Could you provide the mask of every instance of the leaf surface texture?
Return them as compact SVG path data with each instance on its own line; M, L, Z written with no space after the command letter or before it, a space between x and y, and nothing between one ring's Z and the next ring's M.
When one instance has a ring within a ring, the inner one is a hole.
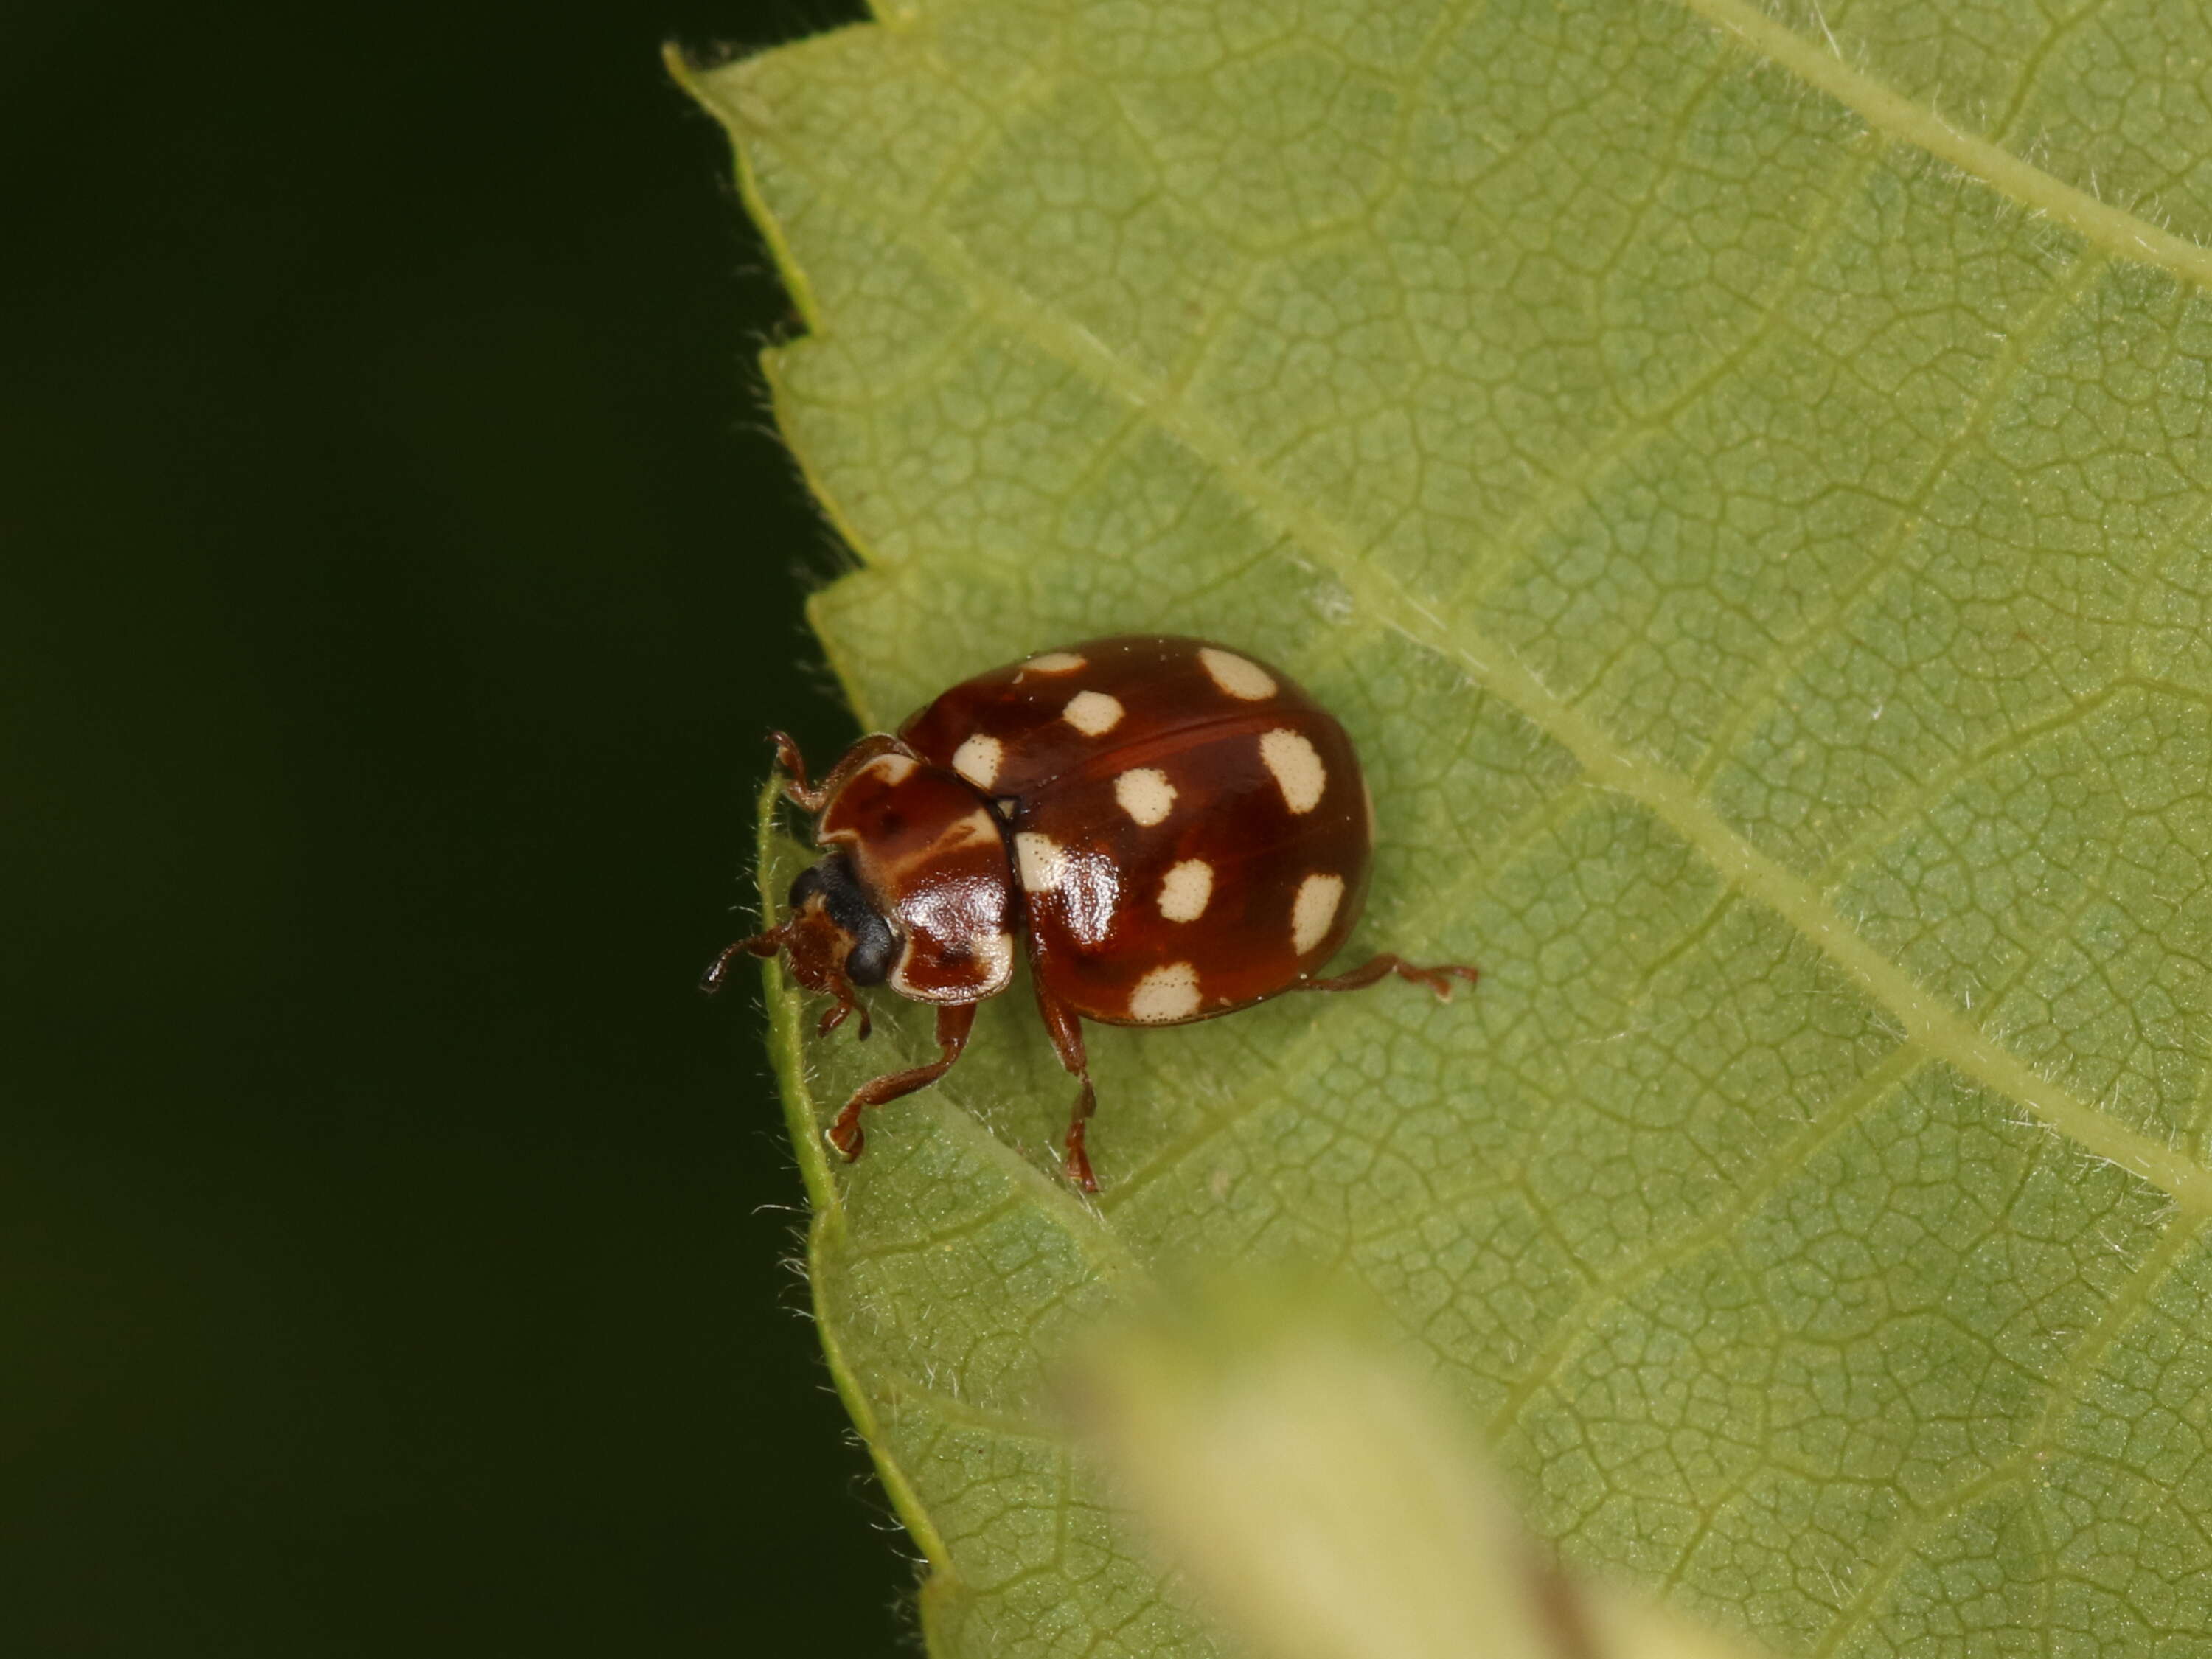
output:
M924 1620L937 1656L1210 1654L1180 1591L1132 1541L1044 1409L1051 1356L1179 1263L1321 1262L1357 1279L1492 1439L1542 1532L1788 1654L2212 1654L2212 1165L2207 1164L2212 605L2210 21L2193 5L1666 4L927 3L702 76L806 325L769 358L778 419L861 568L819 596L816 622L866 720L886 726L968 672L1105 631L1192 631L1271 658L1331 703L1361 745L1381 818L1376 889L1355 946L1483 965L1483 986L1447 1007L1401 984L1141 1035L1095 1030L1097 1204L1052 1173L1070 1093L1020 989L992 1005L944 1085L874 1114L865 1161L831 1167L816 1133L854 1082L926 1048L926 1017L893 1014L890 1043L800 1041L811 1009L770 999L811 1191L816 1292L833 1366L932 1568ZM778 892L796 854L771 834L763 852Z

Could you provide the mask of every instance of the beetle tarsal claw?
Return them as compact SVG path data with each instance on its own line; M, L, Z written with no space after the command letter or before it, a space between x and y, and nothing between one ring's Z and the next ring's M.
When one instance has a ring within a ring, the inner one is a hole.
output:
M823 1012L817 1024L817 1037L826 1037L854 1015L858 1016L857 1040L866 1041L872 1033L872 1022L868 1009L850 994L849 987L841 987L836 990L837 1001Z
M811 810L818 809L819 799L810 787L806 768L803 757L795 742L788 734L780 730L772 730L767 735L767 740L773 748L775 765L787 775L782 793L794 804Z

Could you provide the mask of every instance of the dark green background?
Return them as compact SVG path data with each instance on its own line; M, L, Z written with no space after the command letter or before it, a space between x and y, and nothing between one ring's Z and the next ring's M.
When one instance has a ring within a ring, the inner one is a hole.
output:
M833 7L679 2L659 9L13 9L0 26L0 833L7 876L0 1222L0 1653L206 1656L884 1653L905 1639L910 1568L828 1384L792 1271L800 1188L765 1077L754 979L720 1006L696 998L692 977L750 906L744 848L771 722L827 750L848 734L798 610L839 556L770 435L753 353L787 326L785 302L734 201L723 137L663 78L660 40L763 45L842 21Z

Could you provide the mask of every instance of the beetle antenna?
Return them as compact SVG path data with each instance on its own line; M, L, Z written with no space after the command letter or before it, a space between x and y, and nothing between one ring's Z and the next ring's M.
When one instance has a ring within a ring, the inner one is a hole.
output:
M784 949L787 923L763 933L734 942L718 954L703 972L699 981L699 989L702 994L714 995L721 989L733 961L744 953L761 957L773 957Z

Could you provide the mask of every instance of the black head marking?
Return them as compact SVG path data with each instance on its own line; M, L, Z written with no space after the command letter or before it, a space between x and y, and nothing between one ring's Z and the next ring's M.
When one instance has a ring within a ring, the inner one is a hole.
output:
M853 940L844 964L845 975L856 986L871 986L884 983L897 951L897 939L886 919L880 914L843 854L835 854L796 877L790 890L787 904L796 912L811 897L818 896L831 921Z

